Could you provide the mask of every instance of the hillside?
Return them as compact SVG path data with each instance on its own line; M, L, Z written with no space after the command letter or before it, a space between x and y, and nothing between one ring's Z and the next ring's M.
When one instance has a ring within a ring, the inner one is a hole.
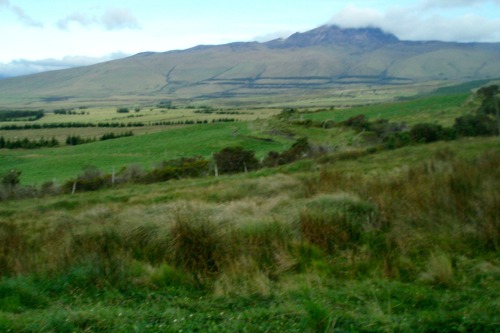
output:
M186 50L161 53L141 53L128 58L85 67L43 73L0 81L0 107L13 106L57 105L61 103L80 104L85 103L118 104L155 102L163 100L201 101L219 99L229 99L239 103L264 101L268 102L278 98L286 100L295 95L322 95L347 86L399 86L438 81L443 82L493 78L500 77L500 44L474 43L416 42L400 41L394 36L373 28L357 29L343 29L333 26L324 26L304 33L297 33L284 40L280 39L264 43L250 42L211 46L199 46Z

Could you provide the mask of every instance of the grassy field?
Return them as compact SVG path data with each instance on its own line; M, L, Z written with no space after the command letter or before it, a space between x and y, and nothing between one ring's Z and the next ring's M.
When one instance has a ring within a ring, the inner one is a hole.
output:
M76 146L34 150L0 150L0 173L4 173L13 168L22 171L22 181L26 184L41 183L52 180L63 181L79 174L83 166L93 165L109 173L132 164L140 164L147 169L164 160L196 155L208 157L226 146L240 145L248 149L254 150L260 159L270 150L281 151L287 149L297 137L307 136L312 143L338 149L357 145L358 139L352 130L337 127L325 130L320 128L306 128L264 119L281 111L276 109L259 109L238 111L239 115L222 115L194 113L195 109L167 110L154 109L150 111L144 110L138 113L150 114L146 121L173 120L181 118L186 111L185 119L216 119L213 117L240 117L241 122L182 126L149 126L134 128L67 128L47 130L0 131L0 135L11 139L15 136L37 139L41 137L49 138L51 133L63 143L68 135L75 134L92 138L110 132L118 133L132 129L136 136ZM472 108L466 105L469 95L460 94L456 95L433 96L410 101L310 113L300 112L300 118L324 121L328 120L338 122L363 113L370 119L384 118L396 122L405 122L411 125L420 122L440 123L444 125L452 125L455 117L468 113ZM47 123L62 122L74 122L78 119L83 122L137 121L128 115L117 114L115 109L105 108L85 110L88 114L79 116L71 115L49 115L39 120ZM264 137L273 141L263 141Z
M397 149L374 149L354 130L341 125L327 128L300 125L296 120L341 121L363 113L371 120L382 118L410 124L428 122L451 126L455 117L472 112L476 103L464 94L430 96L394 103L336 110L300 109L289 119L253 114L248 121L169 127L162 131L150 126L134 136L76 146L33 150L0 150L0 175L13 168L21 170L21 186L53 180L59 183L81 172L82 166L92 164L106 172L135 163L149 169L160 161L195 155L208 157L225 147L240 145L255 152L259 159L270 151L285 151L300 137L306 136L314 147L326 149L321 155L272 168L231 175L209 175L151 184L119 184L111 189L0 202L0 331L10 332L497 332L500 325L500 226L497 213L500 209L500 140L498 136L462 138L428 144L413 143ZM119 116L110 108L103 119Z
M0 173L4 173L13 168L22 171L23 184L39 183L55 179L59 181L63 181L80 173L83 167L87 165L93 165L109 173L114 169L118 172L119 168L138 163L147 169L162 161L197 155L208 157L225 147L241 145L247 149L254 150L260 158L269 150L284 150L294 141L276 137L274 141L265 141L253 136L252 123L241 122L241 123L195 125L171 129L160 132L81 145L39 150L5 150L0 152L3 163L0 167Z
M238 331L261 332L451 332L494 332L500 324L500 270L498 229L498 166L500 153L497 137L413 146L331 163L309 160L275 169L264 169L254 173L214 178L189 179L158 184L129 186L71 196L4 202L0 208L0 263L3 275L0 281L0 329L15 332L131 332L231 332Z
M405 122L409 124L421 123L422 122L439 123L443 125L451 125L456 117L461 115L468 110L472 110L471 106L467 107L467 102L470 98L470 93L426 97L402 102L387 103L355 108L342 109L330 111L325 111L304 115L303 118L308 119L324 121L329 120L337 122L346 120L358 114L362 114L371 119L389 119L395 122Z

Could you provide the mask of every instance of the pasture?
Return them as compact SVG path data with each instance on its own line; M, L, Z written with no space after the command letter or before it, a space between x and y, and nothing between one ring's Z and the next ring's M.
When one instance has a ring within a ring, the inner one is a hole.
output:
M473 114L479 103L467 93L423 96L409 100L349 108L318 105L291 110L279 108L217 108L234 114L209 113L214 109L200 107L171 110L152 107L122 114L109 107L83 109L80 115L48 114L36 123L91 122L148 122L146 126L106 128L92 127L1 131L0 135L55 136L62 138L73 133L90 138L105 133L132 129L134 136L73 146L27 150L0 150L0 175L14 169L21 171L20 184L4 182L4 192L35 184L48 192L36 198L4 200L0 205L0 332L431 332L496 332L500 326L500 247L498 213L500 206L500 140L498 136L453 137L428 143L413 141L395 148L367 140L365 131L346 125L345 120L364 114L369 121L384 119L396 123L440 125L451 128L456 117ZM285 152L301 137L307 137L315 153L274 167L263 167L255 171L218 175L213 173L149 184L125 183L99 190L69 194L50 190L79 174L85 165L92 165L107 173L135 164L149 170L162 161L199 155L209 159L223 148L241 146L262 159L271 151ZM176 120L206 119L208 123L167 126L148 123ZM212 118L239 117L237 122L211 122ZM56 180L47 187L39 185Z

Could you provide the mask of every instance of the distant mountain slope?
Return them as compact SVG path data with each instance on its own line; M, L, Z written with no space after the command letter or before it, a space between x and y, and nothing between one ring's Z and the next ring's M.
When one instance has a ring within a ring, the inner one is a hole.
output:
M0 106L25 102L88 101L125 102L131 100L187 99L255 96L321 89L330 89L340 85L360 83L377 85L400 84L439 80L473 80L500 77L500 43L411 42L398 40L395 36L374 28L352 29L342 29L335 26L323 26L307 32L294 34L286 39L280 39L264 43L250 42L211 46L199 46L186 50L161 53L141 53L131 57L90 66L43 73L0 81Z

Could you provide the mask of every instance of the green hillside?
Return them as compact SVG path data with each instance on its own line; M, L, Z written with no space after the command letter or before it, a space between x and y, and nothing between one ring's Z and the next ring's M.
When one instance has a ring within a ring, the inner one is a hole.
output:
M263 43L237 43L215 46L199 46L188 50L159 53L142 53L128 58L86 67L44 73L0 81L0 107L14 106L65 105L123 105L133 103L152 103L167 99L186 102L195 101L210 101L218 103L269 103L297 98L314 99L354 87L366 87L373 91L382 87L400 87L431 82L443 85L447 83L500 77L498 62L500 44L469 44L434 42L406 42L375 33L365 41L351 37L357 34L364 37L365 30L348 29L344 30L334 27L322 27L303 34L297 34L286 40ZM418 87L410 95L418 91Z

